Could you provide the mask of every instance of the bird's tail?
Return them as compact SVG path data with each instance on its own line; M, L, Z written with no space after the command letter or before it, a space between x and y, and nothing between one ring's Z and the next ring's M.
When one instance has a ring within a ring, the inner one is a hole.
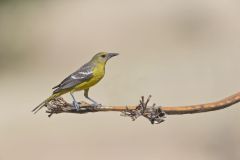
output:
M61 96L59 95L61 94L57 93L50 96L50 97L45 100L32 110L32 113L33 111L35 115L39 110L40 110L49 102L55 98Z

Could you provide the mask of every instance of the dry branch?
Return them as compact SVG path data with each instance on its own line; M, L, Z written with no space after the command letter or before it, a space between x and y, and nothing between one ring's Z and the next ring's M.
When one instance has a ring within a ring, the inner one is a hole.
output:
M131 106L103 106L96 108L95 109L92 105L85 102L80 102L81 106L80 110L78 112L72 104L68 103L62 98L57 98L51 101L50 103L46 104L46 106L48 110L45 112L49 113L49 118L53 114L57 114L65 112L66 113L78 113L80 114L92 112L96 112L117 111L122 112L122 115L130 117L134 120L138 118L139 116L143 116L148 119L149 119L151 123L160 123L164 121L165 114L169 115L173 115L188 114L206 112L218 110L226 108L230 106L239 102L240 100L240 92L231 96L216 102L209 103L196 105L186 106L156 106L154 103L152 106L148 106L151 97L149 95L149 97L145 102L144 97L141 98L140 103L139 105Z

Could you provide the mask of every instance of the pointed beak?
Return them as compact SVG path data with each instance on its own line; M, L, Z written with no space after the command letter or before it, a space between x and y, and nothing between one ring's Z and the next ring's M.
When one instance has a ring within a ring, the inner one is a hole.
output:
M108 58L109 56L108 60L109 59L118 55L120 54L118 53L108 53Z

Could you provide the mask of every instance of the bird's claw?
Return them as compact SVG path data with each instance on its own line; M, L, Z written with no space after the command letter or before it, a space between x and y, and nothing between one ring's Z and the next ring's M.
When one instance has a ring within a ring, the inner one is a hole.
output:
M73 105L76 109L78 112L80 110L80 106L78 102L74 101L73 100Z
M102 107L102 104L94 103L91 105L91 108L92 110L96 110Z

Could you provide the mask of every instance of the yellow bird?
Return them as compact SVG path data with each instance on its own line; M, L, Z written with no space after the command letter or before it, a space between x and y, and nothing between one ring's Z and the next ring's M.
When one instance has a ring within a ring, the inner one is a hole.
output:
M120 54L116 53L113 53L101 52L97 54L91 59L91 60L76 71L63 80L60 84L52 88L56 90L54 90L52 95L31 111L35 113L36 113L49 102L55 98L56 98L62 95L70 92L71 97L72 95L73 101L73 105L75 106L76 110L79 110L80 106L78 102L76 100L73 94L75 91L79 91L84 90L84 96L92 102L94 107L101 106L100 104L99 104L88 96L89 88L93 86L97 83L104 77L105 73L105 66L107 61L111 58Z

